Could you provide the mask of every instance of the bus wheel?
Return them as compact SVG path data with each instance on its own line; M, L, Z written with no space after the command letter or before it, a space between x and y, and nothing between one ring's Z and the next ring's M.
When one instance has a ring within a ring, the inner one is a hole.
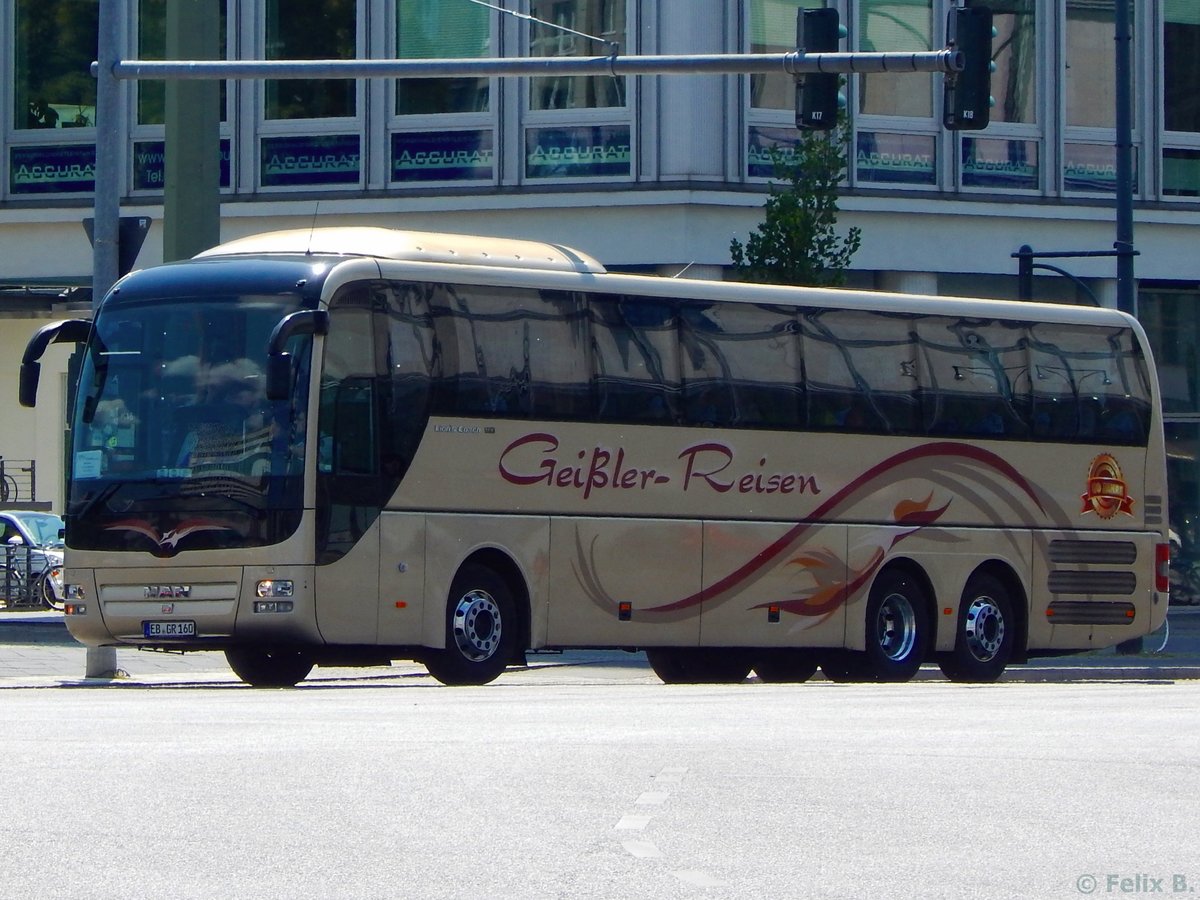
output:
M865 654L857 651L841 650L829 650L821 656L820 667L825 678L831 682L840 683L871 682L877 679Z
M666 684L704 684L737 683L746 679L752 667L749 655L744 651L734 648L651 648L646 650L647 659L656 675Z
M801 649L779 648L761 651L755 658L753 669L761 682L768 683L801 683L810 679L816 672L819 660L813 651Z
M940 669L951 681L966 682L993 682L999 679L1012 656L1016 633L1016 623L1013 603L1005 586L994 576L978 573L969 580L961 601L954 651L939 660Z
M452 583L446 611L446 649L430 652L424 661L431 675L445 685L481 685L491 682L501 674L514 656L519 632L515 604L507 584L492 569L476 564L468 564L461 569Z
M292 687L305 678L312 670L314 663L308 655L299 650L239 646L228 648L225 653L229 666L242 681L254 687Z
M924 593L912 578L897 570L886 572L878 578L872 588L867 604L865 662L874 679L881 682L905 682L914 677L924 659L928 638L927 613L928 605Z

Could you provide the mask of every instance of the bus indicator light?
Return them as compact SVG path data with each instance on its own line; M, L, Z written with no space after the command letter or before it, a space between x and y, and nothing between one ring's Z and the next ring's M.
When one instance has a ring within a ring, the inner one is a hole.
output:
M632 618L632 603L628 601L622 601L618 603L618 617L619 621L630 621Z
M772 624L779 623L781 615L781 607L777 604L772 604L768 606L768 622Z
M254 613L289 613L293 612L294 606L293 602L289 600L260 600L254 602Z
M395 608L400 609L406 609L408 605L406 601L400 600L395 601Z

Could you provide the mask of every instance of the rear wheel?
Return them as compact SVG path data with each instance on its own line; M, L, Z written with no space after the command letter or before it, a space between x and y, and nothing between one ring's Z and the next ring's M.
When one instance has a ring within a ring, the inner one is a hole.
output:
M867 603L865 664L875 680L883 682L905 682L914 677L924 659L928 642L928 602L924 591L913 578L898 570L882 573L873 586Z
M810 679L816 672L818 665L818 659L814 651L803 649L780 648L760 651L754 661L754 670L760 681L767 683L801 683Z
M241 680L255 687L291 687L308 676L314 665L312 658L302 651L296 649L249 647L232 647L225 651L228 665Z
M1017 632L1014 605L1008 590L1000 580L988 574L977 574L969 580L961 602L954 650L938 662L942 671L951 681L968 682L994 682L1000 678L1012 656Z
M750 656L745 651L735 648L652 648L646 650L647 659L656 675L666 684L702 684L737 683L745 680L752 668Z
M434 678L446 685L481 685L491 682L500 675L516 655L519 630L515 603L507 584L492 569L476 564L467 564L459 571L452 584L447 604L445 649L430 652L424 660L427 668Z

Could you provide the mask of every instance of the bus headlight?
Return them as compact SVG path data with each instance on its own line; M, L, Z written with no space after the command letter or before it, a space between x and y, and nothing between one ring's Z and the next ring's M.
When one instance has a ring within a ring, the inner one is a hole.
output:
M291 580L283 580L265 579L259 581L256 586L256 595L261 598L272 597L292 597L294 593L294 582Z

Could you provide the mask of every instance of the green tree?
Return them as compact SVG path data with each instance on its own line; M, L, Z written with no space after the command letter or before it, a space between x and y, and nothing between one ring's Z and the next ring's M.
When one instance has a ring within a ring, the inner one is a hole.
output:
M765 205L765 219L744 244L735 237L731 242L732 260L739 279L747 281L813 286L839 285L844 282L845 270L861 243L861 230L854 226L841 238L836 233L838 187L847 164L844 126L829 132L803 131L790 151L772 150L775 178Z

